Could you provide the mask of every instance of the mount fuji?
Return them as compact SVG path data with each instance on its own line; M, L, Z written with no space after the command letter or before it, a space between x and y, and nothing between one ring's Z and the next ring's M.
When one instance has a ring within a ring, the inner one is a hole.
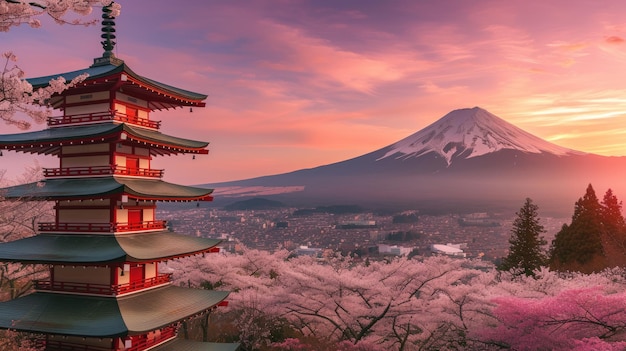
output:
M522 151L528 153L549 153L560 156L565 155L583 154L580 152L562 147L548 142L529 133L478 107L470 109L454 110L434 123L418 132L390 146L388 151L381 159L395 156L401 158L419 157L432 152L444 158L449 166L454 158L471 158L507 149Z
M339 204L357 204L368 207L413 208L442 211L471 211L519 208L528 196L541 207L551 212L571 213L574 202L583 194L588 184L593 185L600 198L609 187L621 200L626 192L624 177L626 173L626 157L607 157L564 148L535 136L478 107L455 110L423 129L395 143L361 156L333 164L281 174L230 182L202 185L214 188L218 203L252 197L270 197L294 206L313 206Z

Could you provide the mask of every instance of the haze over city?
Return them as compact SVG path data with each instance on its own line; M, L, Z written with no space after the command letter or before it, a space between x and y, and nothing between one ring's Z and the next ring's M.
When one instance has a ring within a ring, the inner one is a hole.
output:
M208 95L206 108L157 114L170 134L211 142L209 156L182 156L154 160L154 167L167 169L165 180L193 184L243 179L319 166L355 157L395 142L423 128L456 108L480 106L523 129L560 146L603 155L625 155L626 94L620 74L626 57L626 24L623 15L626 3L607 0L602 7L591 1L552 1L544 4L519 1L443 1L431 2L397 1L228 1L177 1L173 12L172 3L136 0L122 3L122 14L117 19L117 44L114 53L142 75ZM3 36L3 51L13 50L28 78L70 71L89 66L101 53L99 25L90 27L49 25L45 23L39 30L23 26L11 29L10 35ZM5 151L1 166L18 175L33 158ZM0 134L16 133L16 127L0 125ZM91 17L100 18L95 10Z

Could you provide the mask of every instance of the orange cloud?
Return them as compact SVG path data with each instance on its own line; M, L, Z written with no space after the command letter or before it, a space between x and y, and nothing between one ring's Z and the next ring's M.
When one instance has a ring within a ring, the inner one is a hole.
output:
M606 38L605 37L605 42L611 44L620 44L624 42L625 40L622 38L618 36L610 36Z

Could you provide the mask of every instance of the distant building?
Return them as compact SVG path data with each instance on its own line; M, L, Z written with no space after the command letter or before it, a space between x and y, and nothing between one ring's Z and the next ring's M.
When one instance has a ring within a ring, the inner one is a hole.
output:
M447 243L449 244L434 244L430 246L430 250L432 253L458 257L466 257L466 253L463 250L463 248L466 248L466 244L453 244Z
M311 248L307 246L300 246L299 248L294 251L294 254L298 256L303 256L305 255L319 258L322 257L323 250L320 248Z
M378 243L378 248L379 254L386 254L398 256L404 256L409 254L414 249L411 247L404 247L395 245L379 244Z

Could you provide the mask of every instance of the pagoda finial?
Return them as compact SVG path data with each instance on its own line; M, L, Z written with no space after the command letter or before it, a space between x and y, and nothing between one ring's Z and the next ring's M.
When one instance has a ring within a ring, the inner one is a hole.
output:
M110 15L112 11L111 7L113 3L112 4L102 7L102 27L101 31L104 33L100 37L106 40L101 42L104 50L103 57L114 57L113 50L115 43L115 24L114 19L116 18Z
M102 22L101 20L102 27L101 32L102 30L101 38L104 39L101 43L104 50L102 57L94 59L94 63L91 67L111 64L119 66L124 62L116 58L113 52L116 43L115 40L115 17L110 14L113 12L114 1L110 4L102 7Z

